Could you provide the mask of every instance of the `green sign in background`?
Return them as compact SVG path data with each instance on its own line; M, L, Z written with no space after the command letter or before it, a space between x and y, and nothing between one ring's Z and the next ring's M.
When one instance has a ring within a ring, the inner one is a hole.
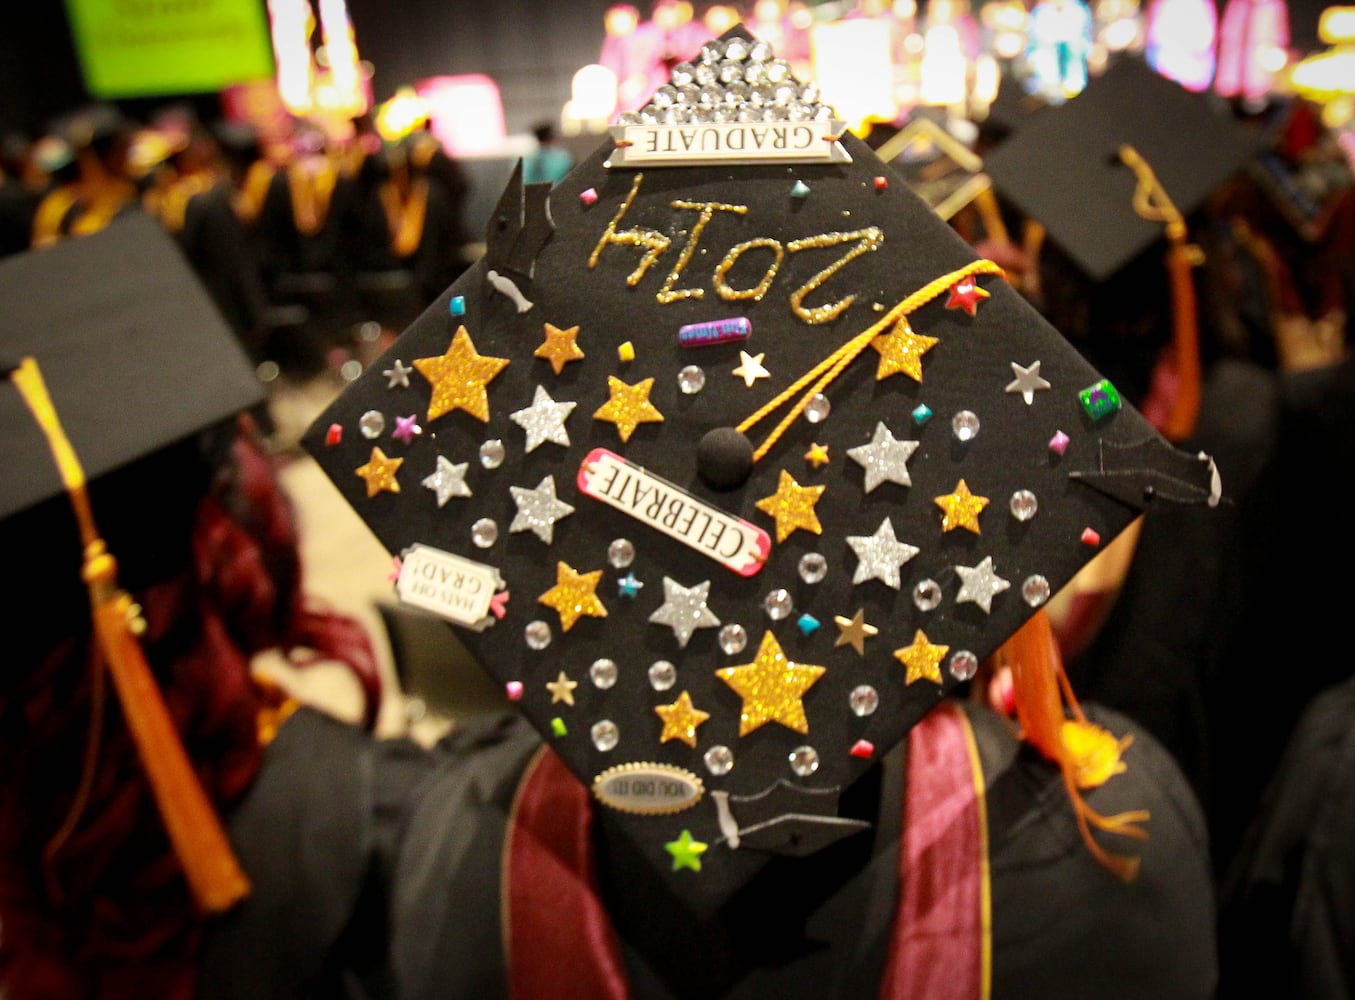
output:
M270 77L274 69L265 0L65 0L87 89L95 98L106 99L212 92L230 85Z

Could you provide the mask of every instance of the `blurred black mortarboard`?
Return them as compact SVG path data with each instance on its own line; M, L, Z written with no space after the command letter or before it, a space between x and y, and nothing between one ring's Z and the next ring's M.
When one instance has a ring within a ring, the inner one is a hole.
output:
M1117 454L1175 477L1175 453L997 273L798 85L771 114L730 100L732 87L685 80L581 163L543 199L514 176L488 234L514 233L513 251L472 265L312 426L303 442L401 565L397 591L404 601L444 614L571 769L617 816L674 890L699 911L729 896L775 853L796 853L860 831L863 817L840 815L838 797L1137 514L1144 491L1116 498L1087 482L1128 473ZM702 50L707 67L765 61L753 75L782 74L765 49L737 28ZM1193 496L1208 493L1207 463L1196 462ZM694 841L708 845L697 866L683 863ZM532 266L515 254L527 239Z
M914 113L903 127L876 150L876 154L901 174L910 188L947 222L959 211L990 188L990 183L983 171L982 159L965 140L949 131L946 124L924 113Z

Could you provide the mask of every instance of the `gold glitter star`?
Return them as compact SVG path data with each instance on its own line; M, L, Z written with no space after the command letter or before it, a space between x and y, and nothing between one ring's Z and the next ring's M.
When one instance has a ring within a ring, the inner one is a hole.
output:
M561 626L564 631L569 631L579 618L585 616L605 618L608 613L594 591L601 580L602 570L580 574L563 562L557 562L557 584L539 597L539 603L558 610L561 620Z
M579 326L574 326L567 329L561 329L547 322L544 326L546 340L534 351L534 356L548 359L556 375L561 374L564 365L571 361L582 359L586 356L576 343Z
M562 702L570 706L574 705L573 691L578 686L578 682L571 680L563 670L558 673L557 679L546 683L545 686L552 694L551 704Z
M696 728L710 717L708 713L695 708L687 691L683 691L675 702L670 705L659 705L654 707L654 711L664 721L663 730L660 739L662 743L673 739L678 739L695 749L697 741Z
M828 446L817 443L812 443L809 449L804 456L805 460L815 468L819 468L826 464L830 461Z
M594 419L612 422L617 426L622 442L626 442L640 423L662 422L665 418L648 400L655 379L647 378L632 386L613 376L608 376L610 400L594 413Z
M376 496L379 492L386 491L397 493L401 490L396 479L396 473L404 461L402 457L388 458L379 447L374 446L368 462L355 470L357 475L365 480L368 498Z
M990 499L972 494L962 478L953 493L934 498L934 502L944 511L942 526L943 533L959 528L964 528L976 534L981 534L978 518L979 513L988 505Z
M782 470L776 493L755 503L757 509L773 517L776 521L777 541L781 542L798 527L816 534L822 534L822 529L814 509L825 489L825 485L801 487L787 471Z
M878 633L878 628L864 621L864 609L859 609L850 620L843 616L835 616L834 621L840 631L839 636L835 642L834 648L849 644L860 656L864 654L864 639L875 637Z
M413 360L413 365L431 384L433 389L426 419L430 421L457 409L462 409L483 422L489 422L489 411L486 387L509 363L509 359L479 355L465 327L461 325L444 355Z
M937 338L914 334L905 316L900 318L891 332L875 337L870 343L881 356L876 376L877 382L897 373L903 373L922 383L922 356L938 342Z
M923 678L939 685L942 681L939 665L949 650L949 645L932 645L923 631L918 629L912 645L895 650L893 655L906 666L906 684L910 685Z
M788 660L773 634L769 631L764 633L756 658L751 664L723 668L715 671L716 675L743 698L739 736L746 736L764 724L773 721L802 734L808 733L808 723L801 697L826 671L824 667L797 663Z

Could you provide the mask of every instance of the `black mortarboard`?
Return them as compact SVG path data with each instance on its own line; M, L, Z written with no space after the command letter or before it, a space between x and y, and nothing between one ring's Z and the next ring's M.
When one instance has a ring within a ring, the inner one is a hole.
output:
M1122 159L1121 149L1128 145L1140 154L1182 216L1195 212L1218 187L1240 170L1259 147L1259 140L1209 96L1193 93L1156 73L1141 58L1123 54L1076 97L1031 117L984 158L984 168L999 195L1046 228L1048 235L1093 282L1109 278L1164 235L1162 222L1144 218L1134 210L1137 175Z
M1176 454L1023 299L806 90L746 84L782 71L738 28L702 50L721 83L676 82L543 197L515 176L490 223L489 244L500 258L475 263L312 425L303 443L400 563L399 596L458 622L464 640L573 771L611 809L676 892L699 910L730 895L775 852L794 853L861 830L861 817L840 814L838 797L1135 516L1157 477L1175 482ZM1209 489L1207 463L1195 461L1184 493L1203 500ZM709 845L694 866L692 842ZM757 105L730 98L759 92Z
M945 124L921 113L912 115L907 123L876 150L877 155L901 174L908 185L943 219L948 220L991 186L984 172L982 159L967 143L947 129Z

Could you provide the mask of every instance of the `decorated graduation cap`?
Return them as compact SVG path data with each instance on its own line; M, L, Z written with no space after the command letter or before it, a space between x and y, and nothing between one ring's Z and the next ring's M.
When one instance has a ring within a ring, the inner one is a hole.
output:
M1154 497L1205 498L1209 463L1176 453L982 260L760 43L737 28L711 43L552 190L510 182L489 223L486 252L310 428L303 443L399 562L399 598L445 616L572 771L679 895L698 909L731 894L775 854L807 854L869 825L842 808L842 795Z

